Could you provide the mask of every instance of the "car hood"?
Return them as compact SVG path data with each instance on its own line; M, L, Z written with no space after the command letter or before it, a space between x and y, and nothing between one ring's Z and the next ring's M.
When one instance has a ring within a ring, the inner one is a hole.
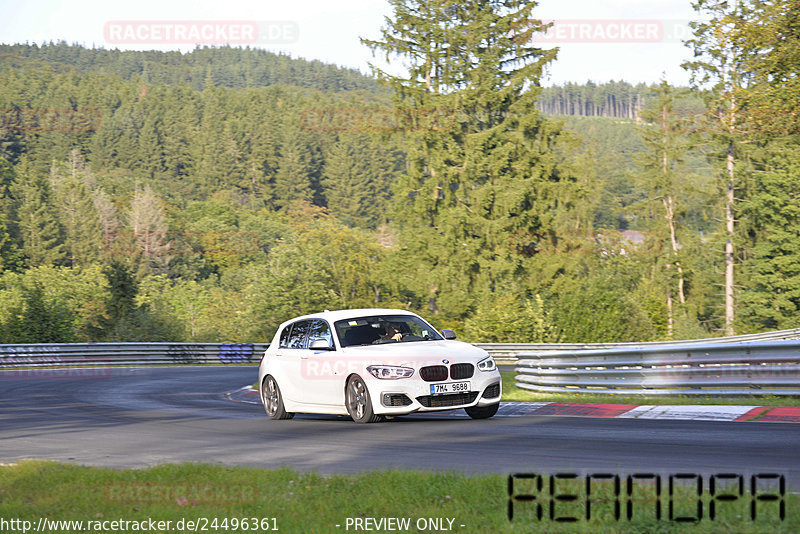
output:
M488 352L470 344L458 341L448 340L435 341L404 342L348 347L341 349L344 356L368 360L373 360L377 364L402 364L411 365L417 368L428 365L443 365L445 359L449 364L463 362L476 363L489 356Z

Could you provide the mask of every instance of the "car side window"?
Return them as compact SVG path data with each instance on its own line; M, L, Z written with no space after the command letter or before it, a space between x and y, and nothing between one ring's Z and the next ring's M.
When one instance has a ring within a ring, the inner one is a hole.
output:
M327 342L328 346L332 348L334 347L331 330L329 324L323 320L317 319L312 321L308 337L308 346L311 346L311 343L316 340L323 340Z
M310 325L310 321L304 320L305 321L300 321L293 324L291 333L289 337L288 348L295 349L301 349L306 348L306 336L309 330Z
M292 328L292 324L285 327L280 336L279 347L282 348L289 348L289 343L290 335Z

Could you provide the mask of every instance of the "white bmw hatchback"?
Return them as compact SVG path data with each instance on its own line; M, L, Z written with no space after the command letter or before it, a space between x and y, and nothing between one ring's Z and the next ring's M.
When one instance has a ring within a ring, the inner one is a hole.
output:
M501 378L494 361L487 352L472 345L455 340L455 333L449 330L438 332L419 316L403 310L381 309L359 309L324 312L295 318L280 325L260 364L259 379L261 398L267 413L271 419L289 419L296 413L312 413L350 415L354 421L361 423L377 422L388 416L463 408L470 417L478 419L491 417L497 412L501 394Z

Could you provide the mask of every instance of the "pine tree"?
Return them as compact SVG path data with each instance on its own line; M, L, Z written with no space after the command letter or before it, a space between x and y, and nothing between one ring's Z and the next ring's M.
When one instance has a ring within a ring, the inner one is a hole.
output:
M144 175L150 178L158 177L163 173L164 167L163 143L159 126L159 121L156 117L161 115L160 110L154 109L145 119L138 140L138 150L139 158L136 165L144 171Z
M545 51L532 45L536 33L546 28L531 15L535 3L512 0L456 3L446 0L392 0L394 14L379 41L363 41L375 52L399 56L408 62L408 77L398 77L375 69L381 80L395 91L399 115L408 137L407 175L396 191L395 200L404 250L420 260L426 286L418 289L428 296L430 310L444 309L462 315L484 294L515 292L526 275L526 261L539 236L554 229L553 209L570 186L570 177L560 174L559 164L552 155L552 147L559 143L560 128L543 120L535 107L540 77L545 66L555 58L556 50Z
M16 177L13 166L0 156L0 272L7 269L14 270L21 267L22 259L19 240L17 239L18 231L16 224L16 208L11 189Z
M192 140L197 136L198 123L201 113L198 94L185 86L177 86L167 91L164 97L163 110L160 132L163 145L163 166L168 180L173 181L183 186L191 174L195 163L192 158L191 151Z
M800 115L797 108L800 101L800 47L798 43L800 36L800 0L764 0L750 3L752 11L751 22L742 32L748 53L746 66L752 77L749 90L742 95L742 109L748 129L760 135L797 135L800 131Z
M65 256L62 240L62 231L56 211L51 200L51 191L47 178L29 170L27 165L22 165L17 180L12 189L17 203L18 223L23 254L26 258L29 267L61 264Z
M757 331L794 328L800 327L800 205L797 200L800 196L800 146L795 139L783 140L770 140L756 159L757 169L754 173L752 192L742 204L742 214L748 226L751 249L745 267L747 290L741 293L741 321L750 329Z
M680 204L686 184L684 176L686 172L683 162L685 154L688 149L688 141L685 136L685 121L676 115L674 108L676 92L666 81L662 81L656 92L656 99L639 114L649 125L637 128L648 151L639 155L637 162L642 171L639 177L644 189L649 192L649 201L661 204L665 228L669 244L669 258L665 265L669 271L674 264L677 278L674 283L670 282L666 292L667 326L667 336L672 339L675 320L673 294L677 296L678 302L682 307L686 303L685 280L683 266L679 256L680 246L678 239L678 221L684 209ZM669 281L675 277L671 274L666 274Z
M207 85L201 96L202 118L198 127L198 134L192 141L191 153L194 164L194 172L193 181L198 184L206 194L220 189L225 179L222 168L225 159L224 132L226 117L224 99L224 91Z
M692 82L695 88L707 91L709 113L707 131L716 149L715 156L724 160L725 190L725 311L725 331L727 335L734 335L735 305L734 291L735 243L737 239L735 226L736 216L737 158L741 158L740 136L742 117L740 112L741 94L747 87L751 74L747 68L749 50L745 36L746 30L753 20L752 1L731 2L714 0L696 0L692 5L703 21L690 23L694 37L686 42L694 51L694 59L683 64L684 68L690 71Z
M51 168L50 181L54 194L57 210L65 238L64 244L67 255L67 262L72 266L84 266L100 260L104 255L104 242L102 226L90 188L94 181L78 151L74 149L67 167L55 165Z
M106 307L109 313L111 322L110 327L115 323L127 315L131 314L136 308L136 304L135 299L138 293L138 284L129 270L124 264L117 262L114 262L103 271L109 285L109 298Z
M247 149L244 155L245 160L243 164L244 179L240 185L250 196L252 208L262 208L270 205L272 200L272 184L279 165L279 151L282 110L277 107L281 101L281 93L275 94L271 91L254 93L249 95L248 108L252 110L243 117L243 135L247 144Z
M368 149L369 144L367 135L342 135L339 140L332 148L326 159L322 180L327 206L333 215L346 224L353 226L368 227L376 222L377 214L375 210L376 204L381 205L380 191L376 189L370 163L374 155L373 151Z
M12 248L13 244L11 236L8 227L8 219L5 211L0 212L0 273L9 267L13 261L10 257L13 252ZM0 203L4 203L5 198L0 195Z
M800 310L800 215L797 202L800 191L800 146L797 135L800 129L800 53L798 42L800 22L800 2L796 0L770 0L763 2L747 2L753 14L741 32L747 53L746 68L751 77L747 90L740 92L742 122L748 137L753 168L752 179L741 203L741 227L746 228L749 253L744 263L745 290L741 292L740 324L754 330L797 327Z
M313 201L317 195L314 186L319 179L320 163L315 148L309 141L306 135L297 131L292 128L287 132L281 145L277 171L275 177L273 191L273 201L276 207L286 209L292 204L299 201Z

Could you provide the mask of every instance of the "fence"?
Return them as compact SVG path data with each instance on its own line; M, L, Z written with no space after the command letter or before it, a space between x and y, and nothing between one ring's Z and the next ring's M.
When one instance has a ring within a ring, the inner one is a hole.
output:
M572 350L520 353L516 366L516 384L522 388L542 392L586 392L620 394L676 395L800 395L800 341L793 340L728 343L704 343L696 344L626 347L589 350Z
M258 363L268 344L262 343L84 343L73 344L38 344L0 345L0 368L9 367L70 367L119 365L198 364L219 364Z

